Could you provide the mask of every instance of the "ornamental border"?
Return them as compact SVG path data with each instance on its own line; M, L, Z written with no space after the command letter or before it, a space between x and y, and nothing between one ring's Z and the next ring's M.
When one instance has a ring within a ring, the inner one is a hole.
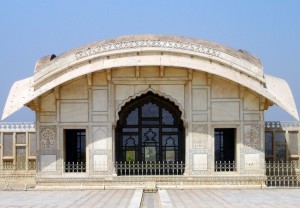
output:
M178 49L195 52L199 53L213 56L218 57L220 57L221 51L219 51L213 48L199 44L178 41L166 40L153 40L150 39L146 40L124 41L118 42L105 44L87 48L76 52L74 53L76 60L77 60L94 55L103 53L108 52L127 49L142 48L155 48L160 47L158 48L174 49Z

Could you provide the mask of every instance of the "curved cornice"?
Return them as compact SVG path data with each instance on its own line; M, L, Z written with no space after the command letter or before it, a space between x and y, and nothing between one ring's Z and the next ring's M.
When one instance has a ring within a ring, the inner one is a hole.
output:
M45 81L58 76L65 70L69 70L81 64L87 64L92 61L99 59L104 61L127 54L134 55L138 60L138 57L148 53L156 52L167 56L172 53L178 55L202 58L225 65L250 77L257 81L264 83L262 66L261 65L259 59L242 50L236 50L221 44L200 40L175 36L157 35L138 35L136 36L129 36L121 37L89 44L80 48L74 49L57 57L54 55L44 57L37 62L34 77L34 87L39 88ZM137 65L142 66L144 62L136 63L134 64Z
M46 56L37 62L34 76L17 82L13 86L9 95L2 117L3 119L13 113L24 105L57 86L81 76L85 76L94 72L115 68L138 66L168 66L191 69L219 76L232 81L253 91L268 99L272 103L277 104L297 119L299 119L296 106L288 85L283 80L268 76L263 73L262 67L258 59L250 55L244 51L239 51L220 44L201 40L172 36L150 35L141 35L137 36L127 36L94 43L70 51L57 57L54 55Z

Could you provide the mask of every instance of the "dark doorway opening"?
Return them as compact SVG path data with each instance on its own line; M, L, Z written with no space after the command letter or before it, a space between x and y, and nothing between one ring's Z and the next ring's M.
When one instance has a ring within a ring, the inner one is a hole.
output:
M86 152L86 130L84 129L68 129L66 130L65 131L65 172L85 172Z
M235 169L235 137L236 133L234 132L237 131L233 128L216 128L214 133L215 145L215 171L234 171Z
M139 164L137 167L141 167L140 164L153 164L151 171L153 173L159 172L160 173L165 171L159 170L162 164L173 164L177 163L184 164L185 154L185 140L183 122L181 119L181 112L175 104L166 99L165 99L150 92L137 98L126 105L119 114L119 119L116 130L116 159L117 163L128 163ZM141 168L135 174L148 174ZM148 170L149 165L145 165L146 169ZM171 168L168 173L172 172ZM142 169L143 173L140 172Z

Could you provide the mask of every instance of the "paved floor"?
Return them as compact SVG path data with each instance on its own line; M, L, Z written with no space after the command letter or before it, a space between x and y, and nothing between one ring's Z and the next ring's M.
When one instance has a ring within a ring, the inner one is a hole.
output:
M204 207L271 207L278 207L282 208L287 207L300 207L300 189L266 189L262 190L258 189L242 190L209 190L190 190L186 191L178 190L168 190L167 192L171 202L171 205L168 207L176 207L180 208L185 207L191 208Z
M231 189L227 190L215 189L201 190L160 190L158 194L164 208L165 207L178 207L182 208L186 207L190 208L197 207L240 207L244 208L249 207L278 207L282 208L289 207L300 207L300 189L267 189L261 190L257 189L243 190L235 190ZM110 208L119 207L138 207L137 203L141 197L141 190L94 190L92 191L0 191L0 207L20 207L24 208L31 207L55 208L72 207L106 207ZM153 204L153 200L155 200L155 195L151 196L143 202L147 207L152 207L147 205L147 200Z
M158 193L154 192L156 193L144 193L142 203L142 207L144 208L148 208L159 207L159 202Z
M130 207L129 205L135 191L133 190L99 190L95 191L4 191L0 192L0 207L18 207L27 208L31 207L40 208L58 208L73 207L71 208L84 207L86 208L91 207L122 208L126 207Z

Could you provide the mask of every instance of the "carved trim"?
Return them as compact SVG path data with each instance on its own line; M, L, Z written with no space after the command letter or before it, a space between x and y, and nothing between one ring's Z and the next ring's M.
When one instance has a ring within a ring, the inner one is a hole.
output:
M56 127L54 126L45 126L40 128L40 133L41 143L40 149L55 149L56 141Z
M284 130L297 129L297 131L300 127L300 122L298 121L266 121L265 124L265 129L272 130Z
M32 131L35 131L36 125L35 127L35 123L31 122L4 122L2 123L1 121L0 126L0 131L12 131L10 132L19 131L30 131L28 130Z
M259 125L245 125L244 128L244 146L245 148L249 148L260 149L260 129Z
M194 53L204 54L212 56L219 57L221 53L221 52L213 48L199 44L184 42L168 40L136 40L132 41L124 41L105 44L87 48L76 52L74 53L76 60L77 60L94 55L112 51L116 51L120 50L140 48L161 48L182 50L196 52Z
M181 119L184 120L184 110L180 103L177 100L170 96L157 90L153 90L155 89L151 88L151 85L149 85L149 88L133 95L134 96L130 96L126 99L122 101L117 108L116 113L116 120L119 120L119 112L121 112L122 108L126 105L131 101L143 95L149 93L147 92L151 92L154 94L164 98L175 104L178 107L182 114L181 115Z
M202 149L206 149L208 146L208 129L207 125L203 125L193 124L192 126L193 148L199 149L198 148Z

